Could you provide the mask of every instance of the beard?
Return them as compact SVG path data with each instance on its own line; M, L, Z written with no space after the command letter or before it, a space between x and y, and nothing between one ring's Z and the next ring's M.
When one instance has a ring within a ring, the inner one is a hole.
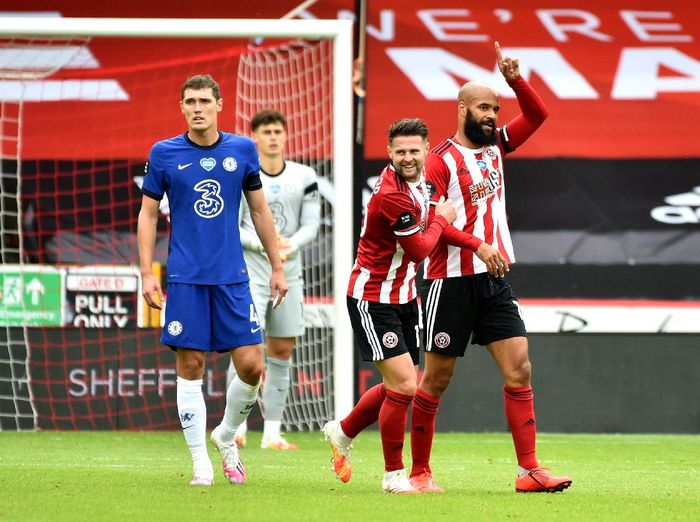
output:
M467 117L464 124L464 133L471 142L481 146L489 146L497 144L497 138L495 130L495 121L494 124L494 129L492 133L488 134L484 131L481 125L476 120L469 109L467 109Z

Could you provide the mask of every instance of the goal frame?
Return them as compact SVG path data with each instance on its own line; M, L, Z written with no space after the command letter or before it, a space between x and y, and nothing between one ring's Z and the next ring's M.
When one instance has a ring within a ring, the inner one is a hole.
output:
M333 177L336 196L333 207L333 254L335 323L333 327L333 374L334 416L339 419L350 411L354 402L354 363L352 343L352 331L347 317L345 301L342 297L346 294L346 276L352 271L353 220L352 83L352 20L216 19L197 19L196 25L189 19L150 18L86 18L0 17L0 37L79 37L170 38L290 38L333 39Z

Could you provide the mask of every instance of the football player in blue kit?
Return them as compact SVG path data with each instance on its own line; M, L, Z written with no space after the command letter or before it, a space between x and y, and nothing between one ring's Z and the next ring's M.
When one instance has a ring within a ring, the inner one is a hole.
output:
M165 194L170 202L171 222L167 272L168 296L161 342L176 351L177 403L182 429L193 460L193 477L189 485L206 486L213 484L213 468L206 449L206 407L202 390L206 352L229 352L237 374L227 389L224 418L211 434L211 440L222 456L224 473L230 483L244 483L247 477L234 440L235 429L246 419L255 401L264 366L261 328L249 287L249 277L242 251L238 224L241 196L245 195L256 232L271 263L270 298L276 308L288 291L272 216L261 188L258 154L253 140L217 130L217 117L222 108L219 86L210 75L199 75L188 79L182 87L180 105L188 126L187 132L153 144L145 171L142 204L138 219L138 239L143 296L150 307L160 309L164 300L160 283L152 271L159 203Z

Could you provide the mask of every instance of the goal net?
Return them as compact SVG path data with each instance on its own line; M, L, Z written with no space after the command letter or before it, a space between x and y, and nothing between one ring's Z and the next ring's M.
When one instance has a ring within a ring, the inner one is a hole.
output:
M316 168L322 200L322 225L317 239L304 252L306 332L295 351L290 394L283 422L288 430L317 429L327 420L347 411L353 403L352 342L344 312L344 284L352 259L351 186L350 29L347 21L207 20L207 33L196 34L186 20L47 19L0 19L0 256L0 430L49 429L175 429L180 425L176 414L174 353L159 344L162 316L143 304L136 241L136 227L144 162L152 142L184 132L184 121L178 107L180 85L193 74L209 73L220 83L224 100L220 128L248 135L251 114L263 108L276 108L288 117L288 157ZM227 356L209 356L204 388L210 423L218 422L224 409ZM162 204L156 244L156 270L164 280L167 272L168 207Z

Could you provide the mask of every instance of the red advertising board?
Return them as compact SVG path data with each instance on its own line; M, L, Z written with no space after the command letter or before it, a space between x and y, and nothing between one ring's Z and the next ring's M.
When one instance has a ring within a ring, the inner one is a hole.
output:
M544 99L551 116L519 153L519 157L662 158L700 157L700 61L700 20L695 3L684 0L587 0L521 2L510 0L489 4L451 0L373 0L369 3L366 68L366 157L385 157L385 133L390 123L401 117L419 116L428 120L434 143L454 132L456 91L463 82L477 78L493 84L501 94L501 124L518 113L517 103L495 69L494 40L498 40L506 53L520 59L521 70ZM141 40L129 40L115 48L97 39L88 44L90 56L111 74L101 77L116 80L128 98L117 101L47 101L25 104L23 131L41 139L27 140L22 155L32 158L56 158L145 157L151 142L183 127L176 105L180 76L126 75L116 64L128 63L130 58L146 65L206 53L235 55L237 43L216 41L193 50L187 41L162 41L148 46ZM129 0L92 4L74 1L5 0L2 10L51 12L63 16L88 16L193 17L190 6L158 0L144 4ZM278 18L295 7L297 0L255 5L214 1L194 16ZM298 18L353 16L352 0L321 0L299 14ZM93 119L106 117L125 135L123 142L106 150L97 139L85 140L85 128L100 128ZM54 79L89 78L87 71L61 70ZM163 119L163 124L147 129L138 124L141 117ZM224 93L235 91L235 78L222 78ZM147 100L141 95L144 81L151 82Z

